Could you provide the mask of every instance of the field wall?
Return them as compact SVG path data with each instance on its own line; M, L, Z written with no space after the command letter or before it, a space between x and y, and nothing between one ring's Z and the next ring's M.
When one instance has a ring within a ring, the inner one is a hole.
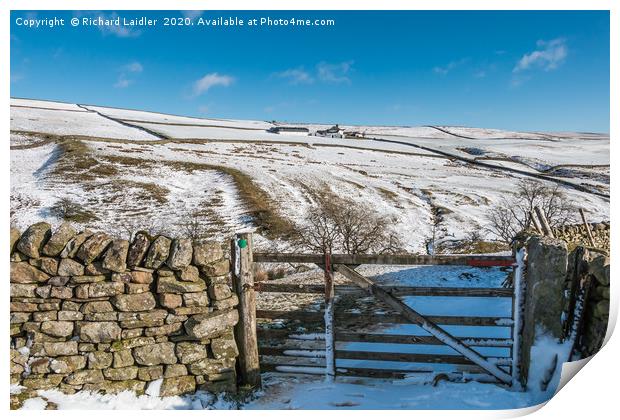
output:
M59 388L68 394L82 390L114 392L128 389L163 396L177 395L202 390L216 392L236 389L235 363L238 353L232 328L238 321L238 297L231 292L229 260L224 255L222 244L214 242L197 243L185 238L150 237L147 233L137 233L132 242L114 238L103 232L79 232L66 222L54 230L48 223L36 223L22 233L11 228L10 299L11 383L34 389Z

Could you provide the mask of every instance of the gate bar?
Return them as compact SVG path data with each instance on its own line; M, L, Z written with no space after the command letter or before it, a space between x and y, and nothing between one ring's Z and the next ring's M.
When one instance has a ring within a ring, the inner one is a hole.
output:
M396 265L460 265L483 266L513 266L516 262L512 256L482 255L427 255L405 254L400 255L384 254L331 254L330 258L332 264L356 265L369 264ZM255 253L253 256L255 262L290 263L313 263L319 265L324 264L324 255L320 254L286 253Z
M512 376L487 359L435 324L430 321L420 314L370 280L351 269L345 265L335 265L335 269L340 273L357 284L362 288L373 294L398 311L406 318L415 323L447 345L461 354L487 372L506 384L512 384Z

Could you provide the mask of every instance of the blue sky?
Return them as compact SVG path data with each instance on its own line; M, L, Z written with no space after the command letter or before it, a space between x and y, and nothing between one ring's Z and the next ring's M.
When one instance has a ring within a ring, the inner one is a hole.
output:
M227 118L360 124L405 125L446 124L525 130L567 130L609 132L609 12L565 11L481 12L353 12L202 12L202 19L234 16L245 19L265 17L282 18L335 19L335 26L313 27L163 27L128 29L69 26L70 18L101 15L127 17L145 16L163 21L164 16L181 17L182 12L11 12L11 96L46 99L158 111L175 114ZM29 28L15 24L18 16L40 19L54 17L65 18L65 26ZM200 13L187 13L196 21Z

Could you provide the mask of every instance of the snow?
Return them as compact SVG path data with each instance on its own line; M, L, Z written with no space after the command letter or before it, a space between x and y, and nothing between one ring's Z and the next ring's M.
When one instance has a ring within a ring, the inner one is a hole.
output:
M67 110L79 112L87 112L76 104L50 101L30 99L11 98L10 102L11 106L42 108L48 108L62 110Z
M382 409L386 410L405 409L502 409L528 407L540 402L530 394L512 392L494 385L471 382L467 384L453 383L442 381L435 387L425 384L430 377L416 375L404 380L348 380L338 377L332 384L315 378L286 376L281 374L273 374L264 376L265 395L273 394L268 398L259 398L245 405L243 409Z
M153 381L147 386L146 395L138 396L128 391L115 395L103 395L85 392L68 395L55 391L39 391L38 396L26 400L25 409L43 409L49 400L60 409L274 409L511 409L535 406L551 398L558 386L562 363L568 359L571 343L559 343L542 331L538 331L532 354L529 385L522 391L517 388L478 382L493 379L488 375L473 373L455 374L455 366L448 364L336 359L336 371L343 373L347 368L372 367L380 369L417 371L400 380L386 380L366 378L353 378L340 375L326 381L325 368L325 350L290 350L286 356L305 357L315 366L278 366L275 372L263 374L263 390L257 393L249 402L239 403L203 392L181 397L158 397L162 380ZM432 285L428 277L442 277L443 286L497 287L506 277L506 271L500 269L450 266L434 266L435 276L423 266L405 267L385 266L382 270L371 270L384 284L407 285ZM508 339L514 338L508 326L488 327L450 325L441 327L447 332L457 337L474 337L463 340L476 352L487 359L488 369L501 376L501 369L511 365L510 348L478 346L476 341L485 337ZM466 307L472 316L511 316L511 309L506 298L494 298L502 302L492 306L488 300L470 301L458 303L461 297L449 302L443 297L433 305L425 300L415 302L416 297L406 297L405 301L416 309L449 315L461 314ZM450 355L460 355L454 348L439 345L336 342L336 349L340 350ZM372 333L430 335L422 327L409 324L383 325ZM289 338L308 340L324 340L327 335L319 333L299 333ZM540 382L551 372L550 365L557 353L557 365L546 389L541 389ZM441 381L440 373L457 382ZM360 271L369 270L369 266L361 266Z
M153 410L175 409L190 410L215 409L228 409L235 408L235 404L206 392L198 392L187 396L161 397L146 395L139 396L130 391L124 391L117 394L102 394L83 391L69 395L56 390L38 391L38 397L30 398L25 401L22 409L32 409L39 410L44 409L48 401L57 405L57 410L101 410L105 409L122 410L142 410L146 409Z
M499 267L482 268L478 267L446 265L437 265L433 266L427 265L412 266L382 265L364 265L355 269L361 274L372 279L383 286L448 287L475 288L500 288L507 275L506 270Z
M25 401L24 402L22 407L20 408L23 410L44 410L47 405L46 401L43 399L39 397L34 397L36 398L30 398Z
M22 150L12 150L10 155L11 163L10 169L11 205L12 220L23 227L39 221L43 218L47 218L46 209L52 206L55 201L54 194L46 184L45 178L50 167L58 157L55 145L48 144L37 148Z
M374 151L365 151L334 147L327 148L317 147L311 149L289 145L230 144L226 143L200 144L188 144L175 148L165 145L145 145L139 150L132 150L131 145L125 144L113 148L100 142L97 146L100 154L132 157L154 161L180 161L221 165L238 168L247 174L278 203L282 214L295 222L303 223L308 207L312 201L312 191L325 188L325 179L330 179L329 188L337 194L357 200L373 203L378 212L398 219L395 228L412 241L406 247L413 252L424 252L424 239L430 235L429 221L431 204L446 207L445 230L456 238L473 229L478 229L485 224L488 206L514 189L518 179L480 169L454 165L444 160L417 156L406 156ZM602 199L567 189L568 195L582 201L594 220L608 218L608 204L601 205ZM450 189L444 184L450 179Z
M11 130L64 135L79 135L106 138L111 138L135 140L157 140L157 137L136 128L126 126L101 116L93 112L77 112L70 110L11 107Z
M532 361L530 369L530 378L527 389L523 392L490 384L476 382L458 383L440 381L434 388L428 384L435 378L437 371L426 374L412 374L402 380L355 379L337 376L334 382L326 382L320 377L287 375L283 373L272 373L263 375L264 397L258 398L244 405L243 409L416 409L509 409L531 407L548 401L556 392L560 378L562 362L566 360L569 345L560 343L542 332L537 338L532 350ZM559 355L557 367L547 389L541 390L539 384L555 354ZM316 373L316 369L305 368L310 373ZM282 368L280 372L285 372L289 369ZM481 375L470 375L477 378Z
M460 127L419 127L341 126L346 130L361 131L378 140L335 139L267 133L268 122L184 117L139 111L31 100L11 99L11 222L21 229L43 219L58 225L60 221L49 211L59 200L69 199L86 209L96 211L97 219L87 223L92 230L117 225L121 237L127 227L156 227L174 235L183 234L183 223L193 211L208 211L208 228L213 235L225 240L234 232L254 228L233 178L215 167L223 166L243 171L276 203L279 212L298 226L304 224L316 191L328 191L355 201L371 203L378 214L391 217L409 252L425 252L425 240L431 236L430 216L433 208L445 208L444 233L448 239L463 239L470 231L485 234L487 209L515 190L523 176L501 170L492 170L446 158L418 146L534 173L551 170L561 179L593 186L604 192L609 190L609 168L582 165L609 165L609 136L577 133L527 133ZM348 380L338 375L333 383L324 383L326 351L301 350L287 355L312 358L318 365L313 367L278 366L279 373L265 375L266 390L242 408L510 408L530 406L551 398L561 369L556 369L546 392L538 387L557 353L559 367L566 359L570 342L559 344L540 331L532 355L532 378L525 393L476 382L461 384L441 382L434 388L429 385L436 373L453 371L453 365L382 361L336 360L336 368L366 367L418 370L425 374L413 374L400 381L364 379ZM452 315L501 318L495 326L439 325L444 331L462 340L492 363L508 366L509 348L477 345L484 339L519 342L511 330L512 303L510 298L459 298L408 296L403 298L407 304L424 315ZM50 390L26 401L25 408L42 409L50 400L61 409L90 408L144 408L148 409L235 408L236 404L203 392L187 397L158 398L162 381L152 381L144 397L127 392L112 397L82 392L69 396ZM501 287L507 275L506 269L445 266L360 266L356 270L382 285L437 287ZM81 180L67 180L53 172L60 153L54 142L45 144L44 135L19 133L23 131L84 136L91 157L102 164L112 158L134 159L140 164L112 164L114 175ZM443 345L360 343L336 343L337 350L347 350L458 355L456 349ZM609 220L609 201L592 195L563 187L570 200L580 203L592 221ZM422 327L409 324L386 324L365 332L429 336ZM289 244L268 242L256 234L255 245L288 250ZM299 332L290 338L325 341L325 334ZM166 134L176 140L163 141L141 129L128 126L122 122ZM161 199L156 201L143 185L160 186ZM299 123L313 131L326 125ZM482 379L485 375L467 374L468 378ZM313 374L309 375L286 375L291 372ZM110 188L115 183L123 188Z
M469 158L473 158L473 156L461 150L465 146L478 148L484 150L494 158L502 157L519 162L539 162L551 166L566 164L595 165L609 165L610 161L609 154L609 137L605 136L588 139L577 134L573 136L554 141L529 139L525 138L519 139L473 139L451 138L438 141L434 139L406 138L378 134L377 138L398 141L423 146ZM525 169L522 165L520 169Z
M402 380L377 380L373 379L351 380L340 377L330 383L318 376L303 375L298 373L317 373L315 368L298 368L293 376L283 368L281 373L263 374L263 388L254 399L238 407L236 403L205 392L179 397L155 397L146 395L138 396L134 393L127 391L111 395L105 395L83 391L70 395L54 390L38 391L39 396L25 400L23 409L38 410L44 409L48 401L56 404L59 410L102 410L106 409L129 410L148 410L179 409L185 410L216 409L272 410L291 409L382 409L388 410L409 409L479 409L492 410L530 407L546 401L553 395L555 388L550 387L546 392L515 392L494 385L475 382L459 383L441 381L434 387L429 385L435 375L423 374L412 375Z
M163 379L158 379L149 383L145 391L145 394L149 396L156 397L160 395L160 393L161 387L163 383Z
M48 158L51 145L32 146L44 139L12 132L11 143L31 148L11 151L13 195L12 211L19 210L16 222L21 227L44 217L55 223L48 209L60 199L69 197L88 208L96 207L100 224L165 224L177 233L182 219L169 210L177 201L189 209L205 208L205 203L214 201L219 204L209 206L214 231L220 226L228 232L252 227L232 181L218 172L173 170L166 167L181 162L226 166L240 170L248 175L276 202L282 215L299 225L304 225L315 192L327 189L345 198L372 203L378 213L396 219L394 227L406 240L405 248L412 252L425 252L425 241L431 234L431 208L445 208L442 229L448 239L462 239L470 232L476 231L488 236L484 229L488 208L512 192L523 177L497 170L491 170L451 160L408 144L416 144L472 158L463 148L476 148L485 151L487 157L511 159L491 162L537 172L528 165L547 167L559 164L609 164L609 137L564 133L563 137L550 135L542 139L540 133L516 140L497 138L462 139L430 127L342 127L346 129L365 130L378 138L397 140L405 144L370 140L335 139L267 133L264 129L272 124L256 121L201 119L103 107L85 106L112 118L151 122L137 123L174 137L190 137L204 140L164 142L141 130L123 125L94 113L12 107L11 129L123 139L103 142L88 140L95 158L113 157L138 159L145 162L144 167L120 175L124 180L160 184L170 190L163 211L153 211L149 204L142 214L132 205L140 191L128 189L124 200L116 199L103 189L104 177L95 186L86 181L68 185L50 177L47 171L37 169L54 165ZM562 179L589 185L604 192L609 190L609 168L565 167L560 174ZM568 188L562 188L570 199L581 203L593 221L609 220L609 204L607 200ZM468 129L471 137L490 135L486 130ZM44 102L37 104L65 109L70 106ZM304 124L310 128L325 127L317 124ZM257 237L257 245L267 244ZM152 162L163 162L159 167Z
M10 384L10 393L11 395L15 394L19 394L25 389L26 389L25 387L17 384L12 384L14 383Z
M172 234L184 234L187 222L195 212L207 212L204 223L206 228L223 237L233 230L249 226L249 221L232 178L218 170L198 169L188 171L173 165L156 165L156 170L150 166L130 165L113 165L117 172L111 179L104 177L89 182L77 183L57 178L50 173L59 153L54 143L35 148L11 151L11 201L14 225L22 229L43 219L59 225L60 220L48 211L60 200L67 199L96 213L97 219L88 222L89 228L107 229L111 226L117 227L115 234L125 237L132 228L152 228L160 232L167 230ZM157 187L163 197L155 197L149 188ZM75 227L85 227L75 222ZM112 188L112 180L117 187Z
M548 395L550 391L553 393L558 387L561 376L562 365L568 361L572 347L570 340L561 343L549 334L537 328L535 341L530 353L530 367L527 387L527 391L536 394ZM541 384L549 370L550 362L552 362L555 356L557 356L557 360L555 364L555 369L549 383L546 391L541 388Z
M84 105L84 108L99 112L110 117L126 121L140 121L171 124L187 124L192 125L232 127L247 129L254 129L263 131L273 126L273 124L262 121L238 120L189 117L145 111L122 109L88 105Z

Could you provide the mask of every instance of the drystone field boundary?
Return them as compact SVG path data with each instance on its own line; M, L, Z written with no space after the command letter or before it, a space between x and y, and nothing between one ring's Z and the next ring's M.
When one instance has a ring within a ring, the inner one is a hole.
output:
M216 242L195 243L184 238L151 237L145 233L136 234L133 242L114 238L103 232L77 231L67 222L53 231L49 224L42 222L31 226L22 233L11 228L10 298L11 326L11 382L33 390L59 388L68 394L83 390L114 392L125 390L144 392L152 382L159 381L160 396L177 395L202 390L216 392L236 389L235 363L238 353L232 328L238 322L237 297L229 287L229 260L224 256L222 245Z

